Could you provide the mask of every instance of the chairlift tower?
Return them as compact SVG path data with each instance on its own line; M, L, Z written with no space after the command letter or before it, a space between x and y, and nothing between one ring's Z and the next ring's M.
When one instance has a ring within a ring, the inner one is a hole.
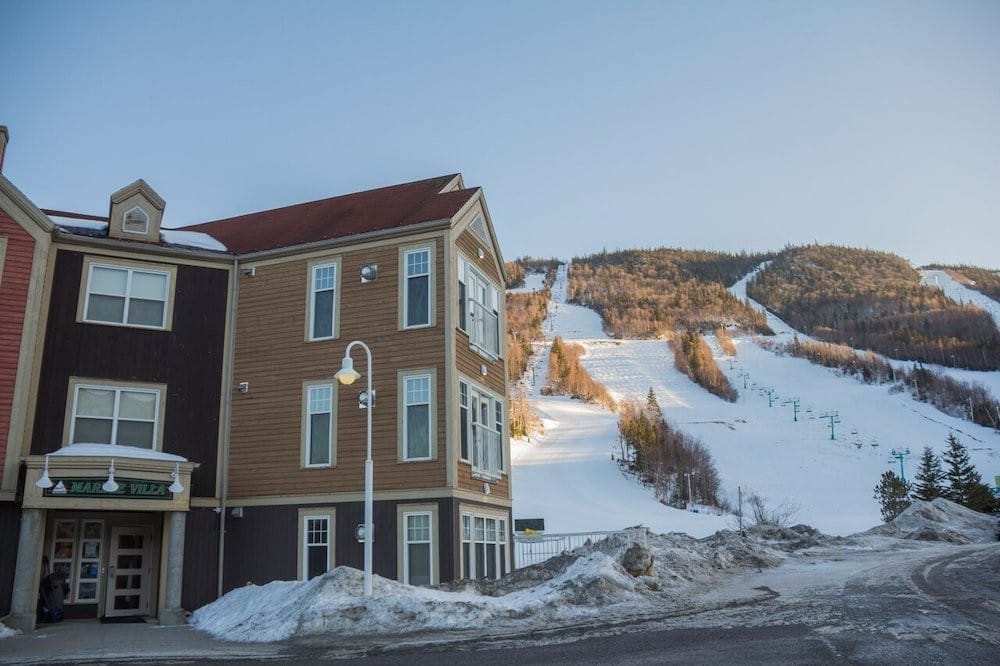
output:
M800 404L800 399L796 397L785 401L782 405L792 405L793 409L793 421L796 422L798 421L798 416Z
M773 406L775 389L771 388L767 388L762 391L768 396L768 404L769 408Z
M841 423L838 411L828 411L830 412L825 412L818 417L822 419L829 419L830 436L830 440L835 440L835 425Z
M890 453L891 457L898 460L900 465L900 475L901 481L905 484L906 482L904 468L904 459L911 453L909 448L897 449L893 448Z

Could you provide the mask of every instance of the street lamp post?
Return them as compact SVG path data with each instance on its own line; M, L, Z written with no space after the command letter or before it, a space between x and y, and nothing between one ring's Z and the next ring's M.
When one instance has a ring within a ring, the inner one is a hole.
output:
M350 353L355 346L360 346L366 352L367 362L367 390L365 395L367 426L367 454L365 462L364 521L364 596L368 597L372 595L373 530L373 472L372 449L372 413L374 405L372 386L372 358L370 349L363 341L355 340L347 346L340 370L334 376L341 384L350 385L361 376L354 369Z

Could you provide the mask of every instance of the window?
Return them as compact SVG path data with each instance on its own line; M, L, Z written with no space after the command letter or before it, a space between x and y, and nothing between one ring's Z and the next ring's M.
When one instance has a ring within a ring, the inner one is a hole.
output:
M459 386L460 390L459 394L460 440L461 445L460 452L460 458L463 460L470 460L469 453L469 385L465 382L461 380Z
M108 264L91 263L89 267L84 315L83 320L92 323L118 324L137 327L161 329L166 328L171 272L127 267Z
M497 516L463 513L461 517L462 523L462 578L481 578L497 579L509 572L506 529L506 520Z
M404 575L403 582L412 585L432 585L432 517L430 512L404 513L403 571Z
M427 460L431 458L431 379L430 375L415 375L404 378L405 396L405 408L403 418L403 430L404 436L403 451L405 460Z
M124 213L122 227L123 232L139 234L148 234L149 215L140 207L136 206Z
M309 314L309 340L324 340L336 337L336 293L338 264L334 262L315 265L311 267Z
M333 406L334 386L330 384L306 385L305 400L306 406L305 421L304 454L304 467L326 467L333 464Z
M461 452L461 458L472 463L472 476L489 480L498 480L503 472L503 436L504 430L503 413L504 407L502 399L465 380L459 380L459 408Z
M326 573L335 566L336 509L332 507L313 507L299 508L297 517L298 527L297 567L299 580L307 580Z
M492 358L498 358L500 350L500 318L499 311L501 303L500 290L463 258L459 258L459 320L458 327L469 334L471 347Z
M404 252L406 278L404 294L405 327L418 327L431 325L430 292L430 252L428 248Z
M66 600L72 603L98 603L101 584L101 549L103 542L103 522L91 520L55 520L49 555L52 572L64 574L70 590Z
M330 516L324 515L307 515L303 517L302 578L308 580L328 572L331 565L331 544L330 531L331 523Z
M73 386L72 414L69 443L115 444L147 449L158 448L158 428L161 415L161 391L156 389L143 389L81 384Z

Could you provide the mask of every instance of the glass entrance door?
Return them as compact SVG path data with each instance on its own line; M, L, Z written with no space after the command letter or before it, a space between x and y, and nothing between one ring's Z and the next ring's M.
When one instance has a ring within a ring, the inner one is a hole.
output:
M109 617L137 615L147 615L149 611L149 592L151 577L151 527L122 526L112 528L105 615Z

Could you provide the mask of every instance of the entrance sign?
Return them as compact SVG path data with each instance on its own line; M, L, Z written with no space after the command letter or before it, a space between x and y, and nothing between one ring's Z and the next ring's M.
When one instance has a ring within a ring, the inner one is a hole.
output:
M119 488L113 492L105 492L102 487L106 480L105 476L98 478L60 478L54 487L43 490L43 497L57 496L62 497L136 499L173 500L173 494L169 490L170 483L165 481L117 478Z

